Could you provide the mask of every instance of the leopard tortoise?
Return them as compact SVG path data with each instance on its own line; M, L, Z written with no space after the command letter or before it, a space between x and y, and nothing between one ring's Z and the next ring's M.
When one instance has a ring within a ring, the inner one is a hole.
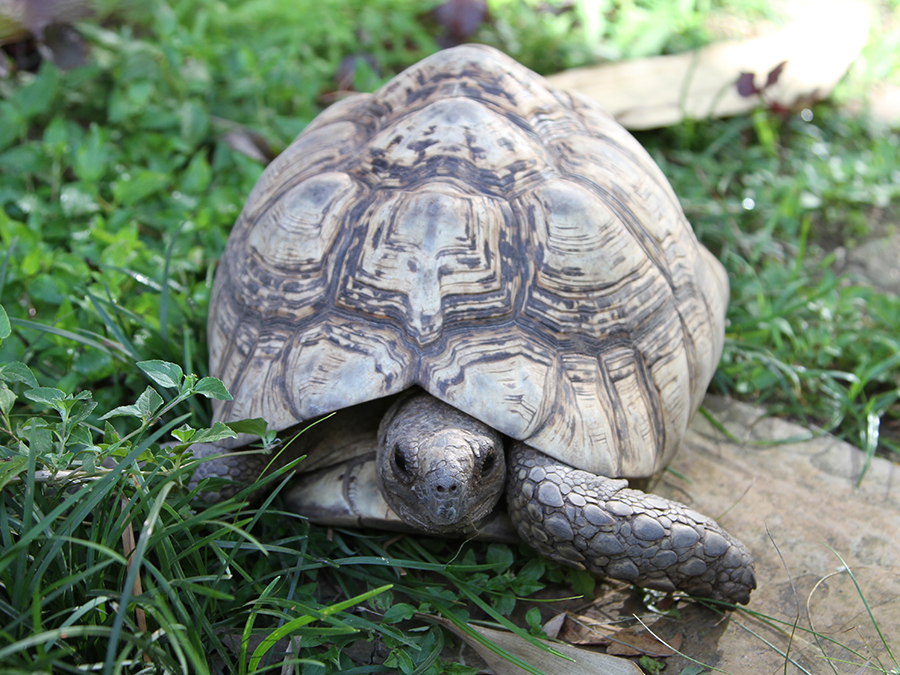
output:
M604 576L658 589L745 603L756 583L749 549L708 518L681 504L627 487L627 478L647 477L664 468L677 450L720 359L729 286L723 267L697 240L662 172L633 137L590 99L550 88L544 79L493 48L469 44L432 55L397 76L375 93L351 95L322 112L262 174L232 231L215 278L209 318L210 369L235 396L213 409L216 421L261 417L279 431L336 411L344 411L301 435L282 459L306 453L289 505L324 523L395 524L422 533L470 533L482 529L504 493L507 512L519 536L548 558ZM248 483L258 477L268 458L226 452L248 441L245 437L227 447L203 446L196 454L220 454L200 467L194 481L213 475Z

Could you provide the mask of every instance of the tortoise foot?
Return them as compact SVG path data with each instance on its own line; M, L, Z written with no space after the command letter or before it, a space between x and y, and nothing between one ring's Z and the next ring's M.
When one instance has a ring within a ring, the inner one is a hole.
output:
M729 534L714 521L682 504L626 487L628 481L610 479L567 466L520 443L510 452L507 489L509 514L521 536L545 556L564 564L647 588L666 591L680 590L692 595L746 605L756 584L751 554L745 545Z

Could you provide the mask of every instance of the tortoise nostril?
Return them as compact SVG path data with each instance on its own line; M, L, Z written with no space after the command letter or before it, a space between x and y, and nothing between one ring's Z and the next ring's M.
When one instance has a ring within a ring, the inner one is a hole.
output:
M446 480L435 483L435 491L439 494L455 494L459 489L459 483L452 480Z

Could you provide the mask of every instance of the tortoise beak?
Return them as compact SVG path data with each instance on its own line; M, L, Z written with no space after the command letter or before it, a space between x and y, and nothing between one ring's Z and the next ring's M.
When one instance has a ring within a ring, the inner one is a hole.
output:
M417 491L429 516L429 520L442 529L456 525L463 516L469 512L470 483L472 476L472 467L463 462L442 459L434 463L423 477Z
M448 505L442 505L437 508L436 516L434 519L439 525L455 525L459 518L459 512L456 507Z

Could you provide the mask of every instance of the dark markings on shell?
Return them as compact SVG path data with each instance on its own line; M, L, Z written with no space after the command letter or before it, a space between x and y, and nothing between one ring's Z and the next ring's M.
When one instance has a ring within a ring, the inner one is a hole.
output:
M614 476L645 476L663 467L677 447L718 362L728 289L723 270L700 247L661 173L643 149L600 108L583 98L549 90L542 79L489 47L464 46L429 57L375 92L347 98L322 113L262 175L232 233L217 274L210 317L211 372L221 377L235 398L215 405L216 420L263 415L274 429L418 385L503 432L579 468Z

